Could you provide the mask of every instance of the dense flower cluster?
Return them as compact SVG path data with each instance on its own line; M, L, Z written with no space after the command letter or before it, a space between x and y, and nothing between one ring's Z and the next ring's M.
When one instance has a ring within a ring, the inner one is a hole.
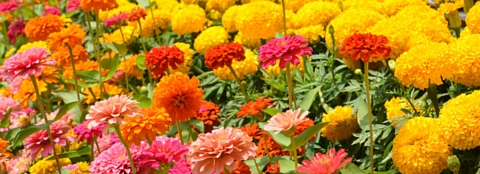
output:
M243 33L246 37L260 39L267 39L275 37L276 32L282 31L282 14L280 5L276 4L272 2L264 1L260 1L242 5L241 7L233 17L236 21L235 24L235 28ZM227 31L232 31L228 27Z
M182 64L184 60L184 54L180 49L175 46L170 47L168 46L162 46L164 47L156 48L152 48L152 50L146 54L145 63L147 66L152 72L152 77L158 79L160 79L167 71L169 66L173 68L171 69L176 69L178 65Z
M151 140L155 139L157 134L164 134L169 128L171 124L171 119L167 113L164 108L149 107L143 109L143 115L132 117L127 117L124 124L122 124L120 128L122 133L126 140L130 144L134 144L139 145L141 141L145 138Z

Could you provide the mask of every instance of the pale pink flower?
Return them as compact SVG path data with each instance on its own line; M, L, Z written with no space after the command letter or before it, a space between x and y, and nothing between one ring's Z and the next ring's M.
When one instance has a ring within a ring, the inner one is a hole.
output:
M44 11L43 12L43 16L50 15L48 14L57 15L61 15L61 10L55 7L46 7Z
M236 160L247 160L256 156L256 146L253 141L252 137L249 137L248 134L238 129L229 127L225 129L222 128L212 131L212 133L202 134L199 135L196 141L192 142L189 148L189 155L191 156L192 168L193 173L218 173L222 172L224 167L231 171L236 169Z
M116 133L106 133L108 134L104 134L101 138L97 139L97 142L100 149L100 152L103 152L107 150L115 144L119 143L120 141ZM97 146L94 146L94 152L95 156L99 155Z
M0 69L0 77L4 80L8 78L8 83L12 83L13 80L19 76L25 79L30 75L40 74L42 70L43 66L47 66L52 64L55 62L52 60L46 60L49 55L48 51L44 48L35 47L25 51L21 53L16 54L5 61L3 65Z
M23 142L26 149L31 150L32 154L32 158L35 158L40 151L42 151L42 157L46 157L50 154L53 154L53 146L50 142L48 135L47 130L41 130L27 137ZM67 134L72 128L63 120L58 120L50 125L50 130L55 144L58 145L65 146L68 141L72 142L75 141L75 138Z
M27 149L23 149L16 154L14 158L8 161L6 167L7 173L14 174L18 174L27 172L32 162L32 156L31 151Z
M117 143L107 150L103 152L98 156L93 161L90 166L89 171L96 174L129 174L133 173L127 153L126 149L121 143ZM148 148L148 144L142 141L140 146L132 145L129 149L132 155L133 160L136 171L142 171L140 167L138 158L144 151L144 150Z
M169 164L172 162L178 162L182 160L185 160L184 156L188 153L188 145L182 145L179 139L159 136L152 143L149 149L146 150L140 157L140 163L144 166L151 167L155 169L159 167L163 164Z
M88 128L92 128L102 123L106 124L102 132L106 132L111 124L116 124L120 125L124 122L124 117L132 117L140 115L143 115L137 101L132 100L128 97L124 95L117 95L102 101L96 102L95 105L90 108L89 112L86 116L86 120L88 121Z
M70 171L78 169L78 164L70 164L66 166L61 167L63 168L61 169L66 169Z
M19 103L15 101L11 98L5 97L2 95L0 95L0 120L3 120L4 117L7 113L8 108L12 109L11 110L10 114L10 118L16 118L23 114L22 110L20 107Z
M72 12L79 8L80 8L80 4L81 0L69 0L66 7L66 12Z
M318 153L313 157L309 160L305 160L302 162L304 166L301 166L297 167L297 170L302 173L309 174L333 174L338 173L338 170L342 167L346 165L347 163L351 162L352 158L346 158L348 154L343 150L345 149L341 149L337 152L336 153L334 148L333 148L325 155L321 153Z
M283 38L277 38L272 40L268 43L260 47L259 52L260 61L262 62L261 66L265 69L276 64L277 60L280 60L280 68L283 69L286 67L286 63L289 62L297 66L300 62L300 57L305 55L312 56L312 48L308 46L308 44L305 39L301 36L286 36Z
M104 25L105 23L105 27L108 27L114 25L118 23L120 26L122 23L126 23L126 21L128 17L128 13L124 12L119 12L121 13L116 14L111 17L106 19Z
M299 109L295 111L289 110L284 113L279 113L274 116L268 120L268 124L264 125L264 130L269 131L275 131L275 134L282 132L289 134L290 133L294 133L296 129L296 126L306 121L307 121L306 115L307 116L309 112L307 111L301 113L301 109Z

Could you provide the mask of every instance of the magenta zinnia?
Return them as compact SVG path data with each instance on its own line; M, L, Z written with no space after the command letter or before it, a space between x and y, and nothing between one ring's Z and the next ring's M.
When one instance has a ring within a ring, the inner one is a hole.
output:
M16 40L16 38L20 36L24 36L25 38L25 32L24 30L26 25L26 21L22 19L12 22L8 28L8 32L7 33L8 37L10 40L11 44L14 44Z
M307 111L301 113L301 109L295 110L297 111L289 110L284 113L279 113L274 116L268 120L268 124L264 126L264 130L269 131L275 131L275 134L282 132L288 135L293 135L294 132L295 134L296 127L307 120L306 116L307 116L309 112Z
M42 157L46 157L50 154L53 154L54 150L53 149L53 145L50 143L47 130L41 130L27 137L23 142L26 149L31 150L32 154L32 158L35 158L41 150ZM72 128L63 120L59 120L50 125L50 129L54 143L58 145L65 146L67 141L72 142L76 140L73 137L67 134Z
M161 137L157 137L155 141L153 141L149 149L144 152L140 157L140 162L143 166L147 166L156 169L163 164L169 164L172 162L176 163L186 159L184 157L188 152L188 145L182 145L179 139L159 136Z
M86 116L86 120L88 121L88 128L92 128L102 123L106 124L102 132L106 132L111 124L117 124L119 125L123 123L124 117L132 117L142 115L141 108L137 104L139 102L132 100L128 97L124 95L117 95L105 100L94 103L96 104L90 108L89 112Z
M352 160L352 158L344 158L347 157L347 153L342 149L341 149L337 152L336 153L334 148L333 148L326 154L318 153L313 157L309 160L304 160L303 163L304 166L297 167L297 170L302 173L309 174L336 174L340 168L344 166Z
M0 69L0 77L4 80L8 78L8 83L12 83L15 78L19 76L25 79L30 75L41 74L43 66L53 65L54 61L50 60L46 60L49 54L45 48L35 47L20 53L16 54L5 61L3 65Z
M100 137L101 139L102 135L102 131L105 125L105 123L102 123L90 129L87 127L87 123L85 122L83 122L83 123L74 127L74 133L77 137L79 141L84 141L85 139L87 140L87 144L91 144L92 140L93 140L94 136Z
M268 43L260 47L259 51L260 53L260 59L262 68L266 69L270 66L275 65L278 59L280 62L280 68L283 69L286 67L286 63L289 62L297 66L300 62L300 58L305 55L312 56L312 48L308 46L308 44L305 39L301 36L286 36L283 38L277 38L272 40Z
M119 12L119 13L114 15L111 17L106 19L104 25L105 23L105 27L110 27L108 26L116 25L118 22L118 25L122 25L125 24L128 17L128 13L124 12Z

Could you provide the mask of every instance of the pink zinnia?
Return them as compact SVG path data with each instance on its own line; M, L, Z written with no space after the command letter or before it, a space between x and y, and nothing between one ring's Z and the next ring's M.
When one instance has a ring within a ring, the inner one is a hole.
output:
M262 68L266 69L270 66L276 65L277 60L280 60L280 68L283 69L286 67L286 63L289 62L295 65L299 65L301 56L305 55L312 56L312 48L308 46L308 44L305 39L301 36L286 36L283 38L277 38L272 40L268 43L264 45L259 49L260 55L260 60L262 63Z
M13 118L19 117L23 112L20 111L22 111L18 102L15 101L11 98L5 97L2 95L0 95L0 120L3 120L4 116L6 115L8 107L9 108L11 108L10 117Z
M26 21L22 19L12 22L8 28L8 32L7 33L8 37L10 40L11 44L14 44L16 40L16 38L22 35L25 36L24 33L25 33L24 30L26 25Z
M80 8L80 4L81 0L69 0L66 7L66 12L72 12L79 8Z
M193 164L192 171L194 173L221 173L224 167L231 171L236 169L236 160L247 160L256 156L256 146L253 141L252 137L249 137L248 134L238 129L229 127L225 129L223 128L211 131L213 132L199 135L196 141L192 142L189 148L189 155L191 156L191 160Z
M144 152L140 157L141 161L139 162L144 166L151 167L155 169L159 167L163 164L168 164L172 162L178 162L182 160L185 160L184 157L188 152L188 145L182 145L179 139L159 136L152 143L149 149Z
M28 149L23 149L16 154L14 158L8 161L7 162L6 169L7 173L16 174L24 173L27 172L32 162L32 156L31 151L27 150Z
M19 76L25 79L30 75L40 74L42 70L43 66L53 65L54 61L50 60L45 59L50 55L45 48L34 47L25 51L21 53L16 54L5 61L3 65L0 69L0 77L4 80L8 78L8 83L12 83L13 80Z
M61 15L61 10L55 7L47 7L43 12L43 16L50 15L48 14L57 15Z
M9 12L13 11L17 9L17 4L16 2L12 1L7 1L9 2L0 2L0 13L11 13ZM20 6L21 4L21 2L18 3Z
M176 163L172 168L168 170L168 174L192 174L191 169L191 165L186 161L188 160L183 159L183 160L176 162Z
M24 143L25 149L28 149L32 151L32 158L36 157L38 153L42 150L42 156L46 158L49 154L53 154L53 146L50 142L48 135L47 130L41 130L29 136L23 141ZM54 142L59 145L64 146L66 145L67 141L74 142L75 138L67 134L72 128L63 120L59 120L50 125L50 130L52 134Z
M307 111L301 113L301 109L299 109L295 111L289 110L284 113L279 113L274 116L268 120L268 124L264 125L264 130L269 131L275 131L275 134L282 132L286 133L289 136L295 132L297 126L307 120L306 116L307 116L309 112Z
M121 143L117 143L107 150L103 152L98 156L93 161L90 166L89 171L96 174L129 174L133 173L131 168L129 159L125 147ZM138 158L144 151L144 150L148 148L148 143L142 142L139 146L133 145L129 148L133 159L135 163L134 165L137 171L141 171L140 165L137 163L139 162Z
M87 144L91 144L92 140L93 140L94 136L96 136L100 138L102 137L102 130L106 124L102 123L97 126L90 129L88 128L86 122L83 122L83 123L74 127L74 133L78 139L80 141L84 141L85 139L87 140Z
M107 150L114 145L120 142L120 140L117 135L116 133L106 133L108 134L104 134L101 138L97 139L97 142L101 152L103 152ZM95 156L99 155L98 153L97 146L94 146L94 150Z
M121 13L116 14L111 17L106 19L105 22L105 27L108 27L114 25L118 23L121 25L123 23L125 23L128 17L128 13L123 12L119 12Z
M117 95L102 101L96 102L95 105L90 108L89 112L86 116L86 120L88 121L88 128L92 128L102 123L106 123L105 128L104 126L103 132L106 132L111 124L117 124L119 125L123 123L125 117L132 117L142 115L141 108L137 104L139 102L132 100L128 97L124 95Z
M341 149L337 152L336 153L334 148L333 148L325 155L321 153L317 153L316 156L312 157L309 162L308 160L303 160L303 166L297 167L297 171L307 174L333 174L338 173L338 170L342 167L346 165L347 163L351 162L352 158L344 158L348 155L347 154L344 150L345 149Z

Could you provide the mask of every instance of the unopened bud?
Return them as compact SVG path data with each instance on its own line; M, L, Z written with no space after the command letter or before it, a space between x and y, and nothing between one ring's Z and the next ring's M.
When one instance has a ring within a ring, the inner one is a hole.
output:
M363 74L361 70L362 69L355 69L354 73L357 75L362 75Z
M388 63L389 68L393 71L395 71L395 64L396 64L395 60L389 60Z
M450 27L453 28L460 28L462 26L462 22L460 18L460 16L458 10L455 10L453 11L448 14L448 18L450 23Z
M460 162L457 156L455 155L451 155L453 156L449 156L447 160L448 166L449 169L454 173L458 173L458 172L460 169Z

